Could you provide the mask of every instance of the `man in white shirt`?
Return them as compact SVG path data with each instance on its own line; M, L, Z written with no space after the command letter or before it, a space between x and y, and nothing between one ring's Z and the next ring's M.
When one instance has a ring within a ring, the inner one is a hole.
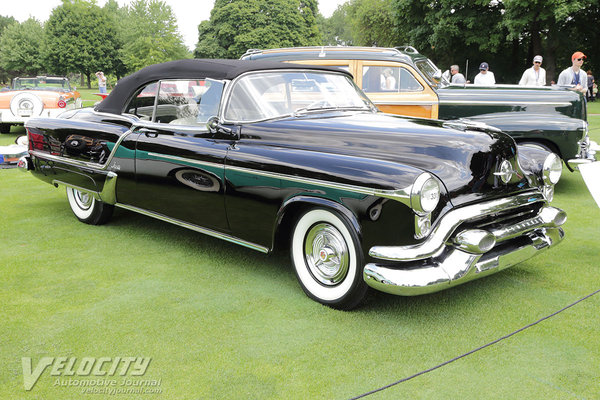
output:
M533 65L530 69L525 70L520 81L519 80L519 85L524 86L545 86L546 82L546 73L545 69L541 67L543 59L541 55L536 55L533 60Z
M489 71L489 66L487 62L482 62L479 68L480 72L474 79L474 85L481 85L486 86L495 85L495 77L493 72Z
M585 94L588 90L587 85L587 73L581 69L583 64L584 58L588 58L582 52L578 51L572 55L572 67L570 67L561 72L558 79L557 85L562 86L574 86L573 90L579 91Z

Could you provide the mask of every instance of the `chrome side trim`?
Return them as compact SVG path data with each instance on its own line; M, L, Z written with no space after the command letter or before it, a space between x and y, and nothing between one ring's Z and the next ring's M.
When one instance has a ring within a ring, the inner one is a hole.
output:
M371 101L376 105L427 105L431 106L436 105L439 103L432 101L375 101Z
M202 161L176 156L171 155L149 152L147 154L154 157L157 157L169 160L188 163L217 168L224 168L224 164L220 163L215 163Z
M55 187L63 186L65 187L74 189L82 193L84 193L88 194L92 196L97 200L102 201L100 197L100 193L96 191L78 186L59 180L53 180L52 183Z
M404 246L375 246L370 249L369 254L372 257L385 260L406 261L424 259L430 257L443 250L445 242L448 241L449 237L460 224L474 217L480 217L489 215L503 210L507 210L531 203L536 202L545 202L543 195L538 190L530 192L522 193L508 198L504 198L476 204L454 209L450 211L440 219L426 240L419 244Z
M410 206L410 196L412 185L409 186L403 189L391 190L377 189L339 183L325 181L314 179L263 171L231 166L226 166L225 169L228 170L251 174L278 179L294 182L320 186L335 189L344 190L352 192L380 197L388 198L399 201L409 206Z
M332 182L272 172L263 171L241 167L230 166L221 164L202 161L182 157L149 152L148 154L154 157L159 157L164 159L210 167L219 168L223 168L227 171L233 171L271 178L283 180L292 182L301 183L341 190L387 198L399 201L410 207L410 195L413 184L403 189L393 190L384 190Z
M108 158L104 165L96 163L70 159L65 157L54 155L36 150L29 150L30 155L37 157L54 161L78 167L90 168L102 171L104 171L108 169L115 154L118 148L124 139L132 133L132 130L130 129L120 136L113 148Z
M523 101L510 102L492 101L487 101L481 100L477 101L469 100L443 100L445 101L440 101L440 105L450 105L457 104L461 105L468 104L474 104L497 105L505 105L509 106L520 105L534 105L557 106L569 106L572 104L569 102L545 102Z
M115 206L132 211L167 222L201 233L227 241L233 243L259 251L263 253L269 253L269 248L237 238L233 236L229 235L196 225L192 224L154 212L129 205L120 203L116 203Z

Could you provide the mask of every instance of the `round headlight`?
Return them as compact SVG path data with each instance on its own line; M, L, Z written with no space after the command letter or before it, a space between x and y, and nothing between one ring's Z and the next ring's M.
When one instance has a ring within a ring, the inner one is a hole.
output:
M411 193L411 206L418 214L426 214L432 212L436 207L440 198L440 188L438 182L428 173L423 173L417 177L413 185Z
M554 153L550 153L546 158L543 165L543 180L546 185L552 185L556 184L559 180L561 176L562 172L562 160Z

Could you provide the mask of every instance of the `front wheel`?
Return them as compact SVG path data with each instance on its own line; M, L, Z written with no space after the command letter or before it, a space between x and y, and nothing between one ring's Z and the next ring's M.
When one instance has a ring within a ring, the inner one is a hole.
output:
M323 209L313 209L303 214L298 220L293 230L291 248L291 256L297 277L305 293L311 298L321 303L337 309L351 309L359 305L365 297L367 292L367 286L363 279L363 256L357 234L348 221L343 215Z
M67 188L67 195L70 207L77 218L82 222L93 225L100 225L106 223L110 218L114 210L114 206L95 199L91 194L85 193L72 188Z

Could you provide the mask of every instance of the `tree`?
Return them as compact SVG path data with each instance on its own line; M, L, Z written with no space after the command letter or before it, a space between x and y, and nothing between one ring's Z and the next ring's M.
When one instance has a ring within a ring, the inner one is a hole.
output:
M338 6L329 19L321 16L318 20L319 31L321 32L323 45L345 45L350 46L355 43L353 24L351 22L352 12L350 2L346 2Z
M318 29L316 20L318 13L316 0L216 0L209 21L203 21L199 26L199 41L193 55L198 58L239 58L248 48L265 48L319 45L321 40Z
M18 22L13 17L1 16L0 17L0 39L1 37L5 27L12 24ZM6 82L9 77L7 72L0 66L0 83L2 83Z
M351 26L353 31L353 37L357 45L368 46L393 47L398 45L398 32L395 25L395 16L393 12L393 0L353 0L349 6Z
M79 72L87 78L87 86L91 88L90 75L99 70L107 72L114 72L120 44L116 29L106 11L91 2L83 0L63 0L63 4L55 8L46 24L47 56L48 67L52 72L62 74L69 72Z
M399 32L399 36L405 38L405 43L413 46L430 58L443 69L448 69L451 64L465 65L468 60L471 64L466 78L472 80L480 62L487 61L497 77L497 82L512 82L520 72L517 61L520 49L516 41L507 40L508 31L502 24L502 17L504 10L504 3L494 0L440 0L432 2L425 0L393 0L396 26Z
M177 30L177 22L172 10L164 1L154 0L136 0L127 8L125 22L122 26L124 45L122 55L122 60L128 71L134 71L149 65L179 59L192 57L183 42L183 38Z
M36 75L43 71L43 65L44 33L43 28L40 22L32 18L21 23L15 22L4 29L2 36L0 36L0 67L4 70L12 74L17 75L25 74Z

